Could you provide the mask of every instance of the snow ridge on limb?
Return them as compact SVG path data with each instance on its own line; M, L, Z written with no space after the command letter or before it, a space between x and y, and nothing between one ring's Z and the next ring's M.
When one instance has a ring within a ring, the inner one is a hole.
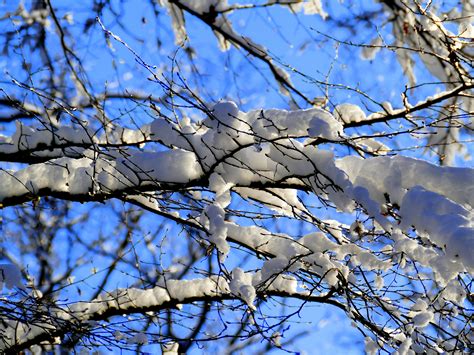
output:
M456 302L463 304L466 297L451 280L472 271L473 261L467 250L472 247L472 206L474 197L472 169L440 167L413 158L384 156L365 159L352 157L336 158L334 152L312 143L316 140L345 144L343 126L344 116L336 118L330 113L319 108L291 111L273 109L242 112L235 103L222 101L213 106L199 123L184 119L179 122L159 118L123 138L108 141L100 135L89 141L74 137L67 144L80 149L77 156L46 157L43 162L1 171L0 201L6 206L50 196L73 201L103 201L114 198L131 202L196 230L200 243L217 253L221 264L225 264L236 245L260 257L260 271L254 272L236 268L220 277L197 281L170 281L149 290L133 288L102 294L92 301L72 305L59 316L63 321L83 317L88 321L129 312L141 311L203 298L238 299L251 310L255 309L257 299L263 295L284 295L309 300L316 294L325 299L347 296L353 302L372 302L390 317L397 326L404 324L400 317L408 317L419 330L435 321L432 309L450 304L449 295L456 294ZM403 265L407 259L431 271L417 274L432 277L438 288L437 303L422 310L415 308L408 313L382 296L394 265ZM239 219L232 220L227 217L237 199L255 202L267 214L278 213L288 218L312 222L319 230L293 235L273 232L270 228L241 225ZM17 132L3 140L11 142L3 154L31 153L44 149L42 144L57 138L29 126L27 139ZM346 215L356 212L364 217L349 226L339 222L320 220L300 195L312 192L323 203ZM189 208L166 209L166 198L170 192L190 195L199 202ZM405 335L390 336L388 331L374 327L370 329L397 346L406 341ZM350 305L342 307L355 320L369 326L370 322ZM360 117L360 111L351 106L341 106L338 114ZM46 322L47 335L58 334L59 328ZM37 331L30 334L25 330L23 345L37 337ZM307 290L307 279L317 280L314 289ZM135 140L145 145L139 148L128 144ZM206 197L194 194L198 188ZM68 131L57 129L58 135ZM140 335L135 341L145 341Z
M222 276L213 276L199 279L183 280L168 280L162 285L150 289L128 288L105 292L89 302L79 302L51 308L50 313L50 318L44 318L34 324L26 324L20 320L15 322L11 321L0 326L0 350L14 351L18 349L25 349L31 344L36 344L41 341L50 341L55 338L57 342L69 329L77 327L88 327L95 321L100 321L112 316L123 316L131 314L152 311L156 312L162 309L178 308L183 304L187 304L199 301L205 301L234 299L236 295L249 302L250 300L243 291L242 278L255 278L255 275L242 273L241 269L236 269L230 282ZM324 295L312 295L306 291L300 292L296 291L293 280L287 280L283 277L279 277L269 282L257 291L253 290L254 297L258 291L259 296L281 296L292 297L320 302L328 302L338 306L336 302L330 300ZM248 305L253 308L253 299Z
M364 160L353 156L337 160L332 153L304 143L314 137L335 141L344 140L341 123L325 110L317 109L292 111L268 110L241 112L233 102L222 102L215 105L209 117L200 124L177 125L160 118L128 137L137 137L146 131L149 141L160 142L167 148L163 151L140 151L122 146L120 151L104 146L103 153L96 157L94 151L83 149L81 158L62 157L15 170L1 170L0 200L6 205L18 203L41 196L61 196L73 200L105 199L139 191L159 191L164 187L203 186L216 193L216 204L203 210L202 224L212 231L213 241L225 255L230 251L225 242L226 235L225 210L231 202L231 190L288 215L304 213L304 207L297 198L297 191L310 189L322 198L331 202L341 211L352 212L356 202L388 232L397 226L384 215L387 202L401 209L402 224L417 186L436 194L438 206L446 198L446 203L457 204L465 211L461 214L466 222L459 224L459 235L468 235L471 231L469 224L472 217L469 212L474 203L473 170L465 168L441 168L423 161L404 157L378 157ZM26 148L35 149L55 139L48 131L18 127L13 136L3 140L11 142L1 150L6 154L13 154ZM70 144L84 143L88 136L70 135L68 129L59 128L56 133L72 137ZM471 267L473 263L466 258L465 265ZM419 176L430 176L420 183ZM99 137L93 145L106 140ZM463 237L463 241L471 243L470 239ZM284 191L284 199L279 191Z

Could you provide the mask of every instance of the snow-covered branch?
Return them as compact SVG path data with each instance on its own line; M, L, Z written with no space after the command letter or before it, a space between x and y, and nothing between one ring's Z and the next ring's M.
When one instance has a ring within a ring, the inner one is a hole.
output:
M34 323L24 323L20 320L7 322L0 330L1 337L0 350L7 352L16 352L24 350L35 344L43 342L57 342L73 329L80 329L84 332L89 328L97 327L101 322L112 317L124 317L128 315L137 313L158 312L164 309L180 309L183 305L198 302L221 302L240 299L248 301L242 291L244 287L253 287L255 286L242 284L241 273L239 277L234 277L230 282L221 276L189 280L166 280L163 285L149 289L129 288L106 292L89 302L82 302L70 303L52 308L49 315ZM307 291L297 291L293 280L289 280L279 277L268 282L259 291L252 291L260 297L288 297L310 302L326 303L344 309L343 305L331 299L329 295L314 295ZM245 275L251 279L253 275Z
M32 351L128 351L173 354L190 351L267 353L275 349L299 353L302 334L320 331L334 317L307 305L316 302L345 320L323 333L347 334L356 348L363 344L367 353L460 353L472 348L474 213L474 170L469 166L473 126L473 6L466 0L455 4L402 0L325 2L318 0L265 1L246 3L210 0L81 2L73 7L51 0L2 4L0 70L8 80L0 82L0 352Z

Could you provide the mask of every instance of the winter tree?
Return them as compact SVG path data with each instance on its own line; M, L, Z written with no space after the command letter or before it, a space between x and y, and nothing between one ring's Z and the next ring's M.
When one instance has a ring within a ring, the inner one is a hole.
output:
M0 250L0 348L2 353L39 353L43 351L123 353L285 353L334 351L407 354L468 353L473 350L474 174L471 164L473 121L474 6L470 0L279 1L183 0L88 0L84 1L24 0L1 2L0 113L0 204L2 211Z

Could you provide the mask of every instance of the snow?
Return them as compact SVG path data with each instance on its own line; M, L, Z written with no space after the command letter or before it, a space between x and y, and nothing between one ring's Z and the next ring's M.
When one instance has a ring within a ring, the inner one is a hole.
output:
M8 289L12 289L16 288L21 289L26 289L22 282L21 270L17 266L13 264L0 264L0 292L5 287Z
M0 177L2 181L0 188L0 201L7 197L35 193L42 189L49 189L56 192L68 192L72 194L84 194L94 191L94 182L100 185L95 187L107 193L137 185L155 185L160 182L177 183L186 183L201 176L202 171L195 155L191 152L176 149L171 151L161 152L137 152L126 159L109 160L101 157L95 160L84 158L79 159L65 158L55 159L43 164L33 164L17 171L0 170Z
M271 337L272 342L276 347L280 347L283 345L281 344L282 338L282 334L279 332L274 332Z
M328 15L324 10L320 0L306 0L299 3L290 5L291 9L298 12L299 11L303 11L305 15L319 15L324 19L326 19Z
M188 7L192 8L196 12L202 14L209 13L211 6L215 11L220 12L225 10L228 8L228 4L227 0L180 0L180 2Z
M352 104L347 103L341 104L336 106L334 110L334 117L339 121L344 123L361 122L366 120L366 116L363 110L359 106Z
M413 304L413 306L409 309L416 312L421 312L427 310L428 306L428 304L424 299L420 298Z
M353 135L352 138L356 141L358 145L363 147L366 152L373 153L376 155L386 155L389 151L390 153L390 148L381 142L375 139L371 138L361 138L356 135Z
M454 269L448 261L458 262L470 271L474 263L465 246L473 244L472 216L471 207L474 203L474 173L471 169L440 167L418 160L400 156L363 159L353 156L336 160L333 153L301 142L296 138L338 140L343 138L343 122L355 122L365 119L365 113L358 107L351 104L338 105L334 111L335 116L320 108L292 111L274 109L242 112L233 101L221 101L213 106L208 117L198 126L185 119L178 124L161 117L139 129L119 132L110 138L129 142L147 139L160 142L169 148L162 151L130 150L97 157L92 150L83 150L84 158L63 157L11 171L1 170L0 200L10 197L25 195L47 189L57 192L67 192L74 195L102 193L106 194L138 186L153 189L164 183L173 184L188 183L202 179L208 168L214 165L214 171L210 172L208 189L214 193L214 202L206 206L201 213L201 223L208 231L208 238L224 258L229 252L228 236L236 226L225 221L225 210L232 201L232 190L277 212L291 217L305 212L295 189L255 189L248 187L253 183L263 183L291 178L295 184L310 185L316 194L331 201L341 211L352 212L356 203L386 231L392 231L395 227L407 232L414 226L419 233L427 233L431 241L445 250L446 261L438 266L439 275L451 275ZM9 144L0 146L3 152L36 148L55 139L78 144L100 144L106 137L93 137L84 130L77 131L70 127L57 127L53 136L50 131L19 125L13 136L2 139ZM413 256L425 252L424 263L438 256L399 237L396 246ZM387 202L400 208L401 225L395 226L385 215ZM290 262L289 254L286 250L283 259L270 261L263 269L264 278L268 277L267 267L284 269ZM360 251L353 255L353 262L386 268ZM332 261L325 261L323 256L317 255L324 267L320 270L323 274L334 268L347 272ZM350 249L346 244L331 248L342 255ZM360 237L351 226L352 238ZM304 255L304 250L290 249Z
M381 37L380 38L379 36L374 39L371 42L369 46L363 48L361 52L361 58L365 60L374 60L377 54L380 50L382 45L383 45L383 41Z
M148 338L146 334L142 333L139 333L135 334L131 337L127 339L127 343L130 344L138 344L143 345L148 344Z
M32 324L25 324L19 321L13 321L5 320L3 324L0 327L0 351L9 347L14 344L22 343L34 338L36 336L45 332L51 332L57 329L55 326L47 322L43 322L39 321ZM60 340L56 337L55 341L57 344Z
M283 256L277 256L277 257L266 260L261 270L261 276L263 280L269 280L286 271L291 271L291 269L296 270L298 265L293 265L287 257Z
M184 15L182 11L179 7L175 5L168 2L168 0L159 0L159 3L167 8L168 14L171 17L172 27L175 37L175 44L179 46L183 45L187 37L185 26Z
M370 197L380 204L386 203L385 193L389 193L390 201L400 205L403 197L408 189L417 185L444 196L449 199L462 205L470 206L474 205L474 187L470 181L474 181L474 170L467 168L439 167L421 160L401 156L385 157L379 157L364 159L352 156L337 160L336 165L346 173L354 185L364 187L369 190Z
M161 346L162 350L162 355L178 355L179 353L179 344L175 342L169 342L167 343L166 343Z
M115 168L122 173L133 180L135 174L142 180L149 181L181 183L185 183L198 178L202 175L201 167L194 153L180 149L169 150L171 151L157 152L137 152L126 158L121 159Z
M458 29L458 36L461 37L469 39L474 39L474 26L473 24L468 22L469 21L464 21L460 23Z
M380 348L375 341L374 341L369 337L365 337L365 342L364 340L365 346L365 351L367 355L373 355L377 354Z
M270 188L266 190L258 190L250 188L241 187L234 189L241 197L259 202L276 212L291 217L300 214L300 211L305 211L306 209L304 205L298 200L297 190L293 189L278 189Z
M304 271L321 280L321 287L328 289L347 282L358 282L358 276L352 270L359 267L366 272L376 292L385 292L388 271L397 262L404 272L406 259L431 270L435 283L443 288L438 302L463 303L467 295L452 280L474 269L474 258L470 252L474 243L473 213L474 197L474 170L466 168L440 167L421 160L399 156L382 156L364 159L352 156L337 158L334 152L311 144L319 139L341 142L345 139L344 124L369 119L360 107L348 103L336 106L333 113L317 108L290 111L277 109L242 111L234 101L222 101L209 106L208 116L197 122L185 117L175 120L159 117L137 129L123 129L95 135L89 130L71 126L55 127L51 131L40 127L19 125L11 137L1 137L0 153L9 155L31 149L46 152L47 162L0 170L0 202L37 194L66 193L73 199L99 195L105 197L126 195L124 199L162 213L158 200L138 195L137 191L158 192L170 189L180 191L191 186L203 190L191 192L203 203L189 220L203 230L200 235L217 250L220 262L226 263L232 245L236 244L265 257L258 272L235 267L228 278L214 276L204 279L175 281L171 279L151 289L127 288L102 294L91 302L76 303L62 313L63 320L73 317L83 320L112 311L123 312L134 309L149 310L170 303L179 304L204 297L231 296L239 299L251 310L255 310L257 294L268 292L302 295L295 274ZM311 214L299 198L300 188L316 196L336 209L357 218L352 224L346 225L336 221L312 221L315 229L295 236L284 233L275 233L263 227L241 225L226 215L233 202L252 203L278 215L305 220ZM408 310L415 328L422 328L437 320L427 301L420 300ZM3 264L1 281L7 288L22 287L20 271ZM81 149L75 157L61 149L47 152L47 145L68 144ZM378 253L369 248L377 233L384 234L386 246ZM100 154L101 150L113 143L144 145L139 148L107 149L107 154ZM132 343L145 344L149 339L139 333L123 340ZM361 142L375 151L386 149L378 141ZM32 337L38 330L25 328L22 337ZM368 353L378 348L378 344L368 342ZM387 301L384 306L398 312L397 308ZM407 352L411 345L407 339L403 339Z
M154 139L169 147L176 146L189 149L190 147L186 139L184 134L180 132L180 128L174 123L162 118L160 118L153 121L150 126L150 136Z
M93 142L94 138L94 133L86 127L79 129L67 126L56 126L52 125L38 126L29 126L17 121L15 133L10 137L0 137L0 153L11 153L28 150L34 150L42 146L44 150L47 149L53 145L62 145L74 143L77 144L89 144Z
M210 205L205 208L201 217L201 222L209 231L209 241L215 246L224 259L230 251L230 247L226 240L227 236L227 226L224 220L225 218L225 211L220 205L214 204L215 205Z
M70 144L104 144L108 142L136 143L148 140L157 141L172 149L168 151L153 152L129 150L122 154L117 153L114 160L102 156L96 157L94 151L83 150L81 154L91 159L66 157L51 159L49 163L33 165L17 171L0 171L5 182L0 191L0 198L33 192L43 189L77 194L100 190L109 192L134 186L166 182L181 183L199 179L203 173L202 169L212 166L216 161L230 152L236 150L231 162L224 161L216 167L226 184L245 185L252 181L261 181L263 176L271 180L283 178L290 174L307 174L314 169L313 161L326 173L339 175L336 180L344 180L334 167L330 169L332 155L306 146L289 138L280 142L277 150L274 145L262 144L260 150L254 147L260 141L277 138L282 132L289 137L307 136L308 132L313 136L334 140L341 139L342 125L324 110L314 109L297 111L269 110L245 113L239 111L234 102L222 102L215 105L209 118L203 123L214 128L195 130L189 122L182 127L161 117L137 130L120 130L105 137L96 137L84 130L76 130L70 127L56 128L53 136L50 131L20 126L12 138L3 138L10 143L1 146L3 153L12 153L24 149L35 149L52 143L52 139ZM300 160L308 154L313 162ZM330 192L336 200L342 198L336 193ZM291 171L286 171L285 164L290 163ZM340 206L348 201L341 201Z
M412 350L411 349L413 341L410 337L406 337L404 341L403 341L395 352L393 352L393 355L415 355L415 352Z
M374 281L374 285L378 290L382 289L384 285L384 281L383 277L379 274L378 273L375 277Z
M353 240L357 240L361 238L365 231L365 228L362 222L358 220L356 220L350 225L350 229L349 227L350 234L353 239Z
M322 276L332 270L337 270L338 274L345 278L349 277L349 269L342 260L348 255L352 255L350 259L370 270L388 270L391 265L390 261L382 261L369 251L363 249L356 245L347 243L339 245L331 241L325 234L320 232L308 234L297 240L285 234L271 234L262 228L254 227L243 227L227 222L228 239L262 253L270 253L276 257L265 261L261 271L262 280L270 279L276 275L290 271L294 271L301 268L309 270ZM335 273L333 272L326 276L326 282L336 282ZM331 257L327 251L333 251L337 258Z
M454 277L449 280L449 281L446 286L442 291L440 294L441 294L442 299L443 299L447 302L448 302L461 306L463 305L467 295L466 294L466 290L460 285L459 284Z
M167 308L171 302L177 305L192 302L196 300L227 296L231 294L236 295L246 302L250 308L255 309L254 304L256 288L261 282L266 282L264 292L278 294L282 292L289 294L297 294L296 281L292 276L280 275L271 280L262 280L260 273L245 272L241 269L237 268L232 271L232 278L229 282L222 277L214 276L206 278L186 280L167 280L163 285L149 289L127 288L102 293L95 299L89 302L80 302L69 304L63 308L58 305L53 311L51 320L45 319L34 324L26 324L21 321L4 321L0 329L0 350L4 349L14 342L18 343L26 341L47 332L56 329L53 324L59 324L63 321L80 322L86 322L101 314L115 310L116 314L125 314L129 311L136 312L152 309L158 309L165 304ZM128 338L119 331L115 331L114 336L117 341L124 339L130 344L148 344L148 338L145 333L137 333ZM170 354L177 353L179 344L171 342L163 345L163 352Z
M319 108L311 108L311 109L291 111L275 109L251 111L246 114L246 121L252 125L252 130L259 138L270 140L282 136L304 136L308 134L313 137L319 137L331 140L339 140L342 133L342 125L328 112Z
M474 272L474 256L471 250L467 246L474 244L474 228L471 226L474 219L473 214L461 206L447 199L443 196L434 192L428 191L419 186L415 186L409 190L403 198L400 210L400 215L402 219L400 226L403 229L407 230L413 226L420 232L428 233L430 240L444 248L448 257L452 260L459 260L470 272Z
M221 175L217 173L212 173L209 179L209 189L215 193L215 198L216 204L222 208L226 208L230 204L231 200L231 196L230 189L232 188L233 184L227 182L223 179Z
M168 280L165 285L143 290L136 288L118 289L112 292L103 293L94 300L90 302L80 302L70 306L67 313L70 313L75 317L85 320L94 315L103 313L108 310L114 309L124 311L131 308L136 309L146 309L154 307L156 308L168 302L183 303L190 299L209 296L214 296L229 293L229 287L226 281L221 278L215 277L210 278L187 280ZM68 314L62 316L69 320Z
M252 283L253 278L251 273L245 273L241 268L235 268L232 272L232 277L231 281L229 285L232 293L240 298L247 303L247 304L251 309L255 310L254 302L256 298L256 292L255 288Z
M220 129L221 125L225 128L231 128L234 130L238 130L241 128L242 122L239 118L239 110L236 104L232 101L225 101L215 104L211 112L211 116L207 119L203 121L204 125L210 128L215 129Z
M428 312L421 312L414 316L412 320L416 328L420 328L425 327L431 322L432 322L434 318L434 314L430 311L426 311Z
M125 338L125 335L121 332L117 330L117 331L114 332L114 337L116 341L119 341Z
M368 189L362 186L358 186L353 189L354 198L358 203L362 205L368 214L368 215L372 217L387 231L389 231L391 227L391 223L382 215L380 209L380 205L370 197L370 193Z

